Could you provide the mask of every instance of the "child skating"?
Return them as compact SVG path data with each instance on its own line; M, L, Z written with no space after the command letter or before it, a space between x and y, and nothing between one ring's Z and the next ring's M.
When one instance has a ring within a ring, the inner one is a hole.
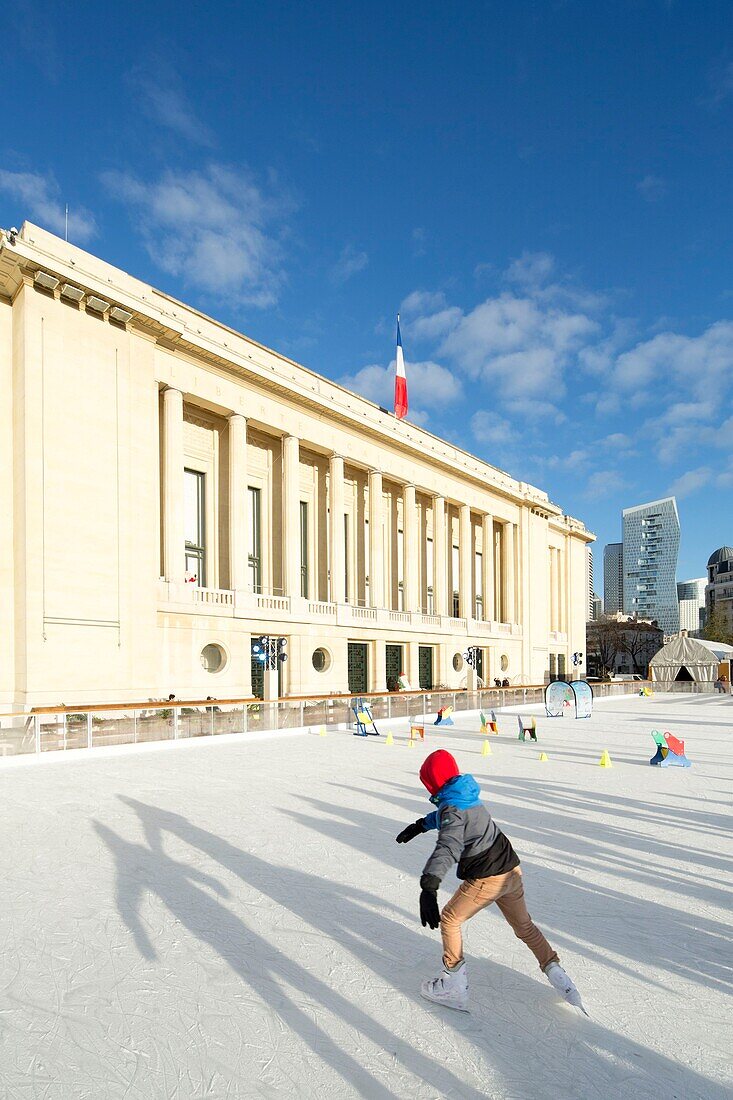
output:
M440 926L443 945L443 970L438 977L422 982L421 993L428 1000L462 1011L468 1011L468 985L466 964L463 955L461 925L494 901L517 937L521 938L533 953L549 982L572 1005L585 1013L577 988L559 963L558 955L532 920L526 908L520 862L510 843L481 802L478 783L471 774L461 775L454 757L446 750L437 750L427 757L420 770L420 778L437 809L405 828L396 838L398 843L406 843L423 832L438 828L438 840L421 876L420 912L422 925L434 929ZM458 878L464 881L440 914L436 894L442 879L456 862Z

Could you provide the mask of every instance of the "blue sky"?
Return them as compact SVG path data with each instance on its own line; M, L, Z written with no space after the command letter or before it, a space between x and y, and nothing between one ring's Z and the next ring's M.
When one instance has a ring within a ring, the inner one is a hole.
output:
M604 543L619 538L621 508L675 492L682 521L679 579L703 574L709 552L733 538L733 305L731 187L733 176L733 40L730 2L642 0L586 2L255 4L62 5L16 0L2 23L5 123L0 141L0 225L18 224L24 216L63 233L63 203L70 205L70 239L387 407L391 404L395 313L401 309L412 419L536 485L597 533L596 569Z

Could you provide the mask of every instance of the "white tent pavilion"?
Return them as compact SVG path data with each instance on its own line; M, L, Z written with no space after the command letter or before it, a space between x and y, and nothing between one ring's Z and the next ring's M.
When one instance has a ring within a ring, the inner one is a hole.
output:
M712 683L718 678L720 665L726 661L729 665L733 657L733 645L692 638L682 634L665 645L650 661L650 672L652 680L659 682L685 681L703 683Z

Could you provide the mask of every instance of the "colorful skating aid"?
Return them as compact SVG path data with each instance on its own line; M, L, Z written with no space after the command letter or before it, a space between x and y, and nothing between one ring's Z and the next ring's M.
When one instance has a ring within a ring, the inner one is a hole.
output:
M453 707L451 706L447 706L440 708L437 712L437 716L434 725L444 725L453 726L454 724L452 719Z
M684 742L667 732L663 734L656 730L651 733L657 748L656 753L650 760L650 765L664 767L678 766L683 767L691 767L691 763L685 754L685 747Z
M600 767L608 768L612 767L612 762L608 750L604 749L601 758L599 762Z
M528 734L531 741L537 742L536 718L532 717L531 721L528 725L518 714L518 720L519 730L518 739L523 743Z

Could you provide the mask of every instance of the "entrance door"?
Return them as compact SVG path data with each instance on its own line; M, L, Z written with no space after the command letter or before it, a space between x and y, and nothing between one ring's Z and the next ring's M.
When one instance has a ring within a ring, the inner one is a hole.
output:
M403 660L403 649L402 645L396 644L387 644L385 648L386 656L386 681L387 689L391 691L398 689L398 679L403 670L402 666Z
M364 643L349 643L347 660L349 693L353 695L367 694L368 690L368 645Z
M425 690L431 690L433 687L433 646L419 646L419 688Z
M255 698L264 699L264 665L259 659L258 655L253 652L251 654L251 668L252 694ZM251 644L253 648L256 640L253 639Z

